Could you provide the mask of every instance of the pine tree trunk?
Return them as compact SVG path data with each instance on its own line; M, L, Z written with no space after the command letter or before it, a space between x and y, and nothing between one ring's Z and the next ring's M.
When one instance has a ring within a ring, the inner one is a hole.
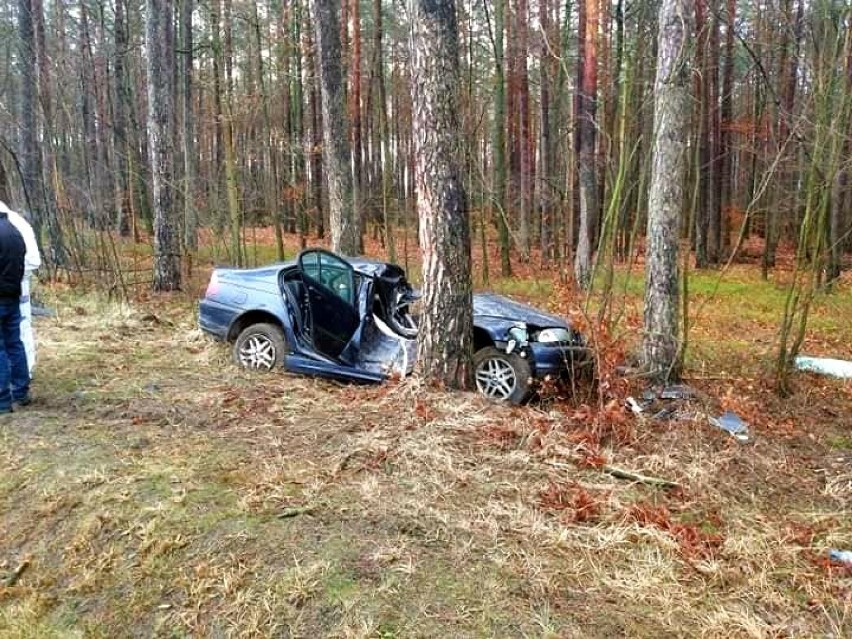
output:
M311 204L315 214L315 225L317 237L321 238L325 237L325 216L323 202L322 127L322 118L320 104L319 90L317 86L318 64L315 54L315 46L310 28L304 28L303 65L306 70L306 90L308 97L308 129L305 140L310 176Z
M723 229L730 228L731 221L726 221L725 212L733 209L734 202L733 177L732 173L734 150L732 142L731 127L733 111L734 49L734 32L736 13L736 0L726 0L726 17L725 58L723 73L720 113L720 156L718 170L720 177L720 203ZM727 239L729 233L723 230L720 242L720 252L724 253L728 250Z
M49 71L49 61L45 36L44 13L42 0L32 0L32 11L36 50L36 58L39 71L38 86L39 101L42 113L40 137L42 141L41 171L43 198L43 219L36 222L35 227L39 233L43 225L47 227L50 244L49 254L54 262L61 264L65 262L66 254L63 235L58 219L58 208L56 194L59 177L57 168L54 129L55 131L51 78Z
M648 372L657 379L670 380L679 378L679 333L678 247L681 211L683 204L683 187L688 158L687 150L689 111L688 43L691 33L693 11L692 0L663 0L659 12L659 39L655 93L654 140L646 244L646 285L644 311L643 361Z
M122 236L127 236L130 231L129 215L130 211L129 191L130 177L128 168L130 148L127 129L127 112L126 63L128 43L128 34L124 8L124 0L116 0L115 5L114 41L115 47L113 62L114 72L114 110L113 144L116 155L118 173L115 177L116 227Z
M360 244L358 252L363 253L363 233L366 228L366 222L369 218L363 208L364 194L361 103L361 82L362 70L361 37L360 0L342 0L351 2L349 15L352 27L351 54L349 68L351 76L349 98L349 119L351 130L351 147L353 172L352 187L352 199L354 211L357 217L360 230L358 235Z
M173 5L170 0L146 0L146 36L148 87L148 114L147 123L149 156L153 186L154 222L154 291L178 290L181 285L180 235L175 213L175 175L174 120L173 116L175 104L174 87L170 62L174 51L174 38Z
M348 138L348 125L345 107L345 89L341 60L340 26L338 22L339 3L335 0L312 0L314 28L319 65L323 126L323 156L328 185L332 249L345 255L357 255L361 246L361 232L357 214L353 206L353 191Z
M184 174L183 178L184 194L184 244L189 251L195 251L197 247L198 216L195 199L197 172L196 163L195 124L193 106L193 41L192 20L194 0L182 0L181 9L182 82L183 90L182 100L183 124ZM123 0L117 0L118 4Z
M413 127L416 159L415 172L422 258L423 308L418 338L421 372L430 380L452 388L468 388L472 380L472 294L469 220L461 174L458 104L459 81L458 40L455 4L452 0L412 0L412 67Z
M497 227L500 251L501 273L503 277L511 277L510 241L507 214L506 187L506 101L504 39L505 4L507 0L496 0L494 14L494 46L495 68L494 91L494 118L492 124L492 174L495 223Z
M539 163L536 182L538 195L537 199L540 216L540 242L542 261L546 262L554 257L553 225L550 183L551 174L551 140L550 107L551 57L548 48L552 34L549 26L550 9L547 0L539 0L539 22L541 41L539 52L540 98L539 121Z
M711 264L719 264L721 254L722 236L722 213L721 202L722 182L720 169L721 140L719 102L719 58L720 54L719 37L719 0L710 0L711 21L709 36L709 49L707 59L708 134L710 153L710 162L708 180L710 184L708 203L708 259Z
M703 269L707 267L709 262L708 249L708 237L710 210L710 199L712 185L709 174L711 160L709 114L711 98L708 94L709 80L707 72L708 68L707 60L708 56L709 28L706 0L695 0L695 28L697 36L696 66L694 80L698 121L695 133L695 139L697 147L697 161L694 167L695 179L697 183L698 196L694 212L694 234L693 239L695 251L696 268Z
M532 166L530 131L530 104L528 66L528 9L526 0L518 0L516 10L516 33L518 41L516 63L518 86L518 99L517 104L518 116L519 162L519 222L518 241L521 260L525 262L530 258L530 222L532 195Z
M593 247L596 239L599 205L595 147L596 141L597 62L598 10L598 0L585 0L585 34L582 59L577 63L581 65L582 78L579 94L579 104L577 125L579 138L578 169L578 185L580 198L580 225L575 260L575 280L581 288L588 288L591 284Z
M20 144L19 153L21 177L25 199L36 224L43 224L45 214L41 189L41 155L38 140L37 116L38 74L32 9L30 0L18 0L18 32L19 44L18 59L20 78L20 100L19 104L20 132Z

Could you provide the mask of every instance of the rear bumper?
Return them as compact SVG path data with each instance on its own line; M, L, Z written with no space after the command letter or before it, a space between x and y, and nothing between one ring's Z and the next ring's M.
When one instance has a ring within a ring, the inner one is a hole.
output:
M227 339L229 328L234 316L234 311L230 308L220 303L207 299L202 299L199 304L199 326L201 330L217 339L225 341Z

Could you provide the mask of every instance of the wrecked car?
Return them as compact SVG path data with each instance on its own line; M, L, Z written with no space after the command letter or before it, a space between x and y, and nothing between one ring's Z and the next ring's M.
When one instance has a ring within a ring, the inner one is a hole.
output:
M393 376L405 376L413 371L417 352L417 320L412 308L418 298L400 266L365 258L345 258L322 249L307 249L293 261L251 269L215 268L199 308L200 329L217 339L233 343L233 360L246 369L271 370L282 367L291 372L329 377L344 381L379 382ZM563 319L495 294L474 294L473 298L475 380L478 391L489 398L517 404L526 401L535 390L535 380L551 376L566 377L592 362L583 337Z

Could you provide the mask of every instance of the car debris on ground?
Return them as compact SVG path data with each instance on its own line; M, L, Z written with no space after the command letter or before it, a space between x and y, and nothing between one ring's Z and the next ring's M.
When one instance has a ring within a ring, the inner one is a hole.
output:
M846 550L831 549L829 552L829 556L830 560L836 562L845 564L852 567L852 551Z
M705 421L711 425L728 433L738 441L744 443L751 441L748 425L735 413L726 411L718 417L693 407L691 403L701 398L695 390L684 384L677 384L645 390L639 399L631 396L626 399L626 408L635 415L658 421Z
M794 361L794 365L797 370L816 373L822 375L844 379L852 379L852 361L838 359L808 356L797 356Z

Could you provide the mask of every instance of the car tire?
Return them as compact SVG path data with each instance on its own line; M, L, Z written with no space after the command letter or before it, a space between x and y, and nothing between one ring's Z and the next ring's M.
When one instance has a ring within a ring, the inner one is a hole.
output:
M233 351L233 358L236 364L246 369L267 372L283 366L287 349L287 343L282 329L274 324L264 323L256 323L248 326L241 331L234 344Z
M528 360L515 353L508 354L504 351L489 346L481 349L474 354L474 374L477 391L489 399L506 402L516 405L524 403L532 395L532 370Z

